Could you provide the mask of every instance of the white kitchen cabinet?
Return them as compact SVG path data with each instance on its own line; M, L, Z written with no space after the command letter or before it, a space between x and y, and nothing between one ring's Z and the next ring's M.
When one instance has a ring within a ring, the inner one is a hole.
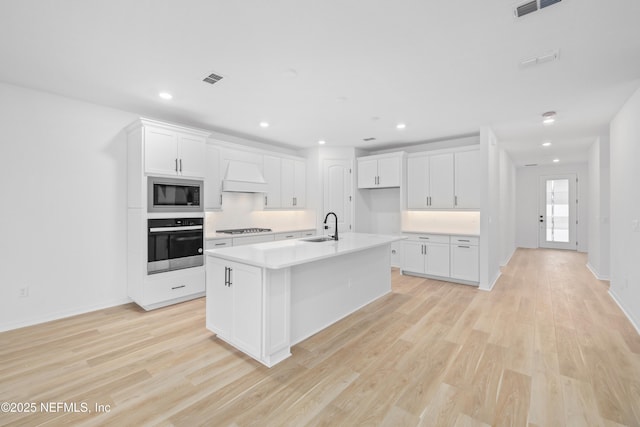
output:
M294 239L303 237L302 232L291 232L287 233L277 233L273 236L275 241L286 240Z
M454 207L454 157L452 153L446 153L442 154L417 156L408 158L407 163L407 205L409 209L421 209L425 208L444 209Z
M293 159L270 156L264 156L263 171L264 176L267 183L267 191L264 197L264 207L270 209L278 209L301 208L305 207L306 201L306 161Z
M205 177L206 161L206 132L192 131L185 128L179 130L174 126L165 126L155 123L151 124L147 121L143 121L144 157L145 173L149 175L159 175L180 176L194 178L201 178Z
M479 282L479 239L474 236L452 236L451 241L451 278L467 281Z
M416 235L407 240L403 241L402 252L403 256L402 269L411 272L435 276L449 277L450 273L449 256L449 236L435 235Z
M206 318L207 328L213 331L222 339L232 344L253 357L260 359L262 355L262 269L252 266L211 257L207 257L207 279Z
M455 152L455 207L463 209L479 209L480 205L480 162L480 150L470 150L472 151Z
M265 180L267 183L267 191L264 196L264 204L266 208L281 208L281 158L270 156L264 156L263 163L263 173Z
M281 162L281 203L283 208L300 208L305 206L306 200L306 164L302 161L283 158Z
M205 210L216 210L221 208L222 200L220 169L220 152L217 147L207 144L205 150L206 156L205 160L206 164L205 168L204 191L204 206Z
M233 242L232 238L226 238L222 239L207 239L205 242L205 249L217 249L222 248L229 247L233 246Z
M260 243L274 241L274 234L256 234L254 235L243 236L237 237L233 237L233 246L237 246L242 245Z
M382 155L367 156L358 158L358 188L364 189L379 188L400 187L401 183L402 161L404 157L404 153L393 153Z

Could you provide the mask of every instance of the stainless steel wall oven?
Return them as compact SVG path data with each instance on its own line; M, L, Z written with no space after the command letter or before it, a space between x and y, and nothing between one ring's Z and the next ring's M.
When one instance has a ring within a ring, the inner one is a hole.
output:
M203 218L163 218L161 219L148 219L148 256L147 273L152 274L204 265L203 244Z

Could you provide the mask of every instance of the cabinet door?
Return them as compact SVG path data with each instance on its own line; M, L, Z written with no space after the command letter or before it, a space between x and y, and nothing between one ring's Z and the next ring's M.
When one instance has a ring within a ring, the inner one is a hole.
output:
M448 244L426 244L426 254L425 273L431 275L446 277L449 277L450 273L450 252Z
M293 180L295 175L295 164L293 160L289 159L281 159L281 206L284 208L289 208L294 207L295 187Z
M430 204L430 208L454 208L454 164L453 153L429 156L429 162Z
M262 270L259 268L238 263L229 263L230 271L230 287L233 291L233 342L248 353L257 358L261 358L262 340Z
M404 241L402 244L402 270L419 273L423 273L425 268L424 244L420 242Z
M232 337L232 328L233 290L225 284L227 274L225 269L226 264L221 260L206 255L206 320L207 328L229 341Z
M378 159L378 187L400 187L400 166L401 162L400 158L396 157L389 158L384 158Z
M377 160L358 160L358 188L377 188L378 164Z
M267 190L264 202L266 208L280 208L282 204L281 201L281 158L269 156L264 156L263 163L263 172L267 185Z
M178 162L178 142L176 133L168 130L146 127L144 130L144 138L145 172L152 175L156 174L163 175L177 175L179 167Z
M457 208L479 209L480 205L480 150L467 151L455 153L455 200Z
M212 209L219 209L221 206L221 190L220 167L220 153L218 148L207 144L206 147L206 154L205 158L206 164L205 169L204 192L204 206L205 210Z
M204 178L206 165L206 143L204 138L195 136L178 134L179 160L179 174L185 177Z
M409 209L428 208L429 184L429 157L425 156L419 157L410 157L407 161L407 205Z
M294 174L293 178L294 186L294 207L299 208L305 207L306 201L306 166L305 162L296 160L294 163Z
M479 281L479 255L478 246L468 245L462 245L456 244L451 246L451 277L453 278L470 281L477 282Z

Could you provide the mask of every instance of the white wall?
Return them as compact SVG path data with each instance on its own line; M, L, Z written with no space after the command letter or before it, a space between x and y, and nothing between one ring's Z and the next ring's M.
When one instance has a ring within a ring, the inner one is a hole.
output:
M589 185L587 163L529 167L517 167L516 178L517 193L516 200L516 246L526 248L538 248L538 233L539 227L538 210L539 180L540 176L575 173L579 179L577 190L579 203L577 211L578 221L576 236L578 242L577 250L583 252L588 251L588 231L589 205L588 201Z
M515 237L516 197L516 167L506 151L500 148L499 155L499 181L500 185L499 202L499 216L498 220L499 226L499 240L500 244L499 253L500 265L503 266L507 264L516 249Z
M640 89L631 97L611 122L610 131L610 219L611 247L610 266L611 280L610 293L622 308L640 333L640 170L638 166L640 158Z
M597 278L603 280L608 280L609 274L610 231L609 222L609 195L610 191L609 184L609 135L602 135L590 146L588 163L589 185L589 215L588 232L589 237L588 246L588 267Z
M0 331L127 302L126 283L126 139L122 129L137 118L134 114L0 83L0 132L2 136L0 147L2 194L0 230L0 257L2 264L0 271ZM19 292L22 287L29 287L29 297L19 297Z
M480 232L480 290L491 290L500 275L500 235L499 231L500 223L500 151L496 136L489 127L482 127L480 131L480 149L482 161L481 174L482 178L481 189Z

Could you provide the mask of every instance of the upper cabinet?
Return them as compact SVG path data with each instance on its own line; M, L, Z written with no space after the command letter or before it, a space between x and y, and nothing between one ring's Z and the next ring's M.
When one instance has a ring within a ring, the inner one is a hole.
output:
M205 165L204 188L204 206L205 210L216 210L221 208L222 198L220 168L220 152L219 148L210 144L206 144L205 151Z
M206 166L206 132L181 128L171 125L165 125L159 122L142 120L143 130L142 134L144 143L144 172L149 175L159 175L180 176L192 178L204 178Z
M457 208L479 209L480 203L480 154L480 150L473 150L471 151L459 152L455 154L455 203Z
M306 203L306 163L302 160L269 156L264 156L263 172L267 185L267 191L264 198L264 202L265 208L279 209L304 208Z
M357 158L358 164L358 188L379 188L400 187L401 183L401 176L402 170L401 166L404 153L394 153L361 157Z
M407 162L407 209L479 209L480 203L479 197L480 181L480 159L479 150L470 150L451 153L421 154L410 157Z

